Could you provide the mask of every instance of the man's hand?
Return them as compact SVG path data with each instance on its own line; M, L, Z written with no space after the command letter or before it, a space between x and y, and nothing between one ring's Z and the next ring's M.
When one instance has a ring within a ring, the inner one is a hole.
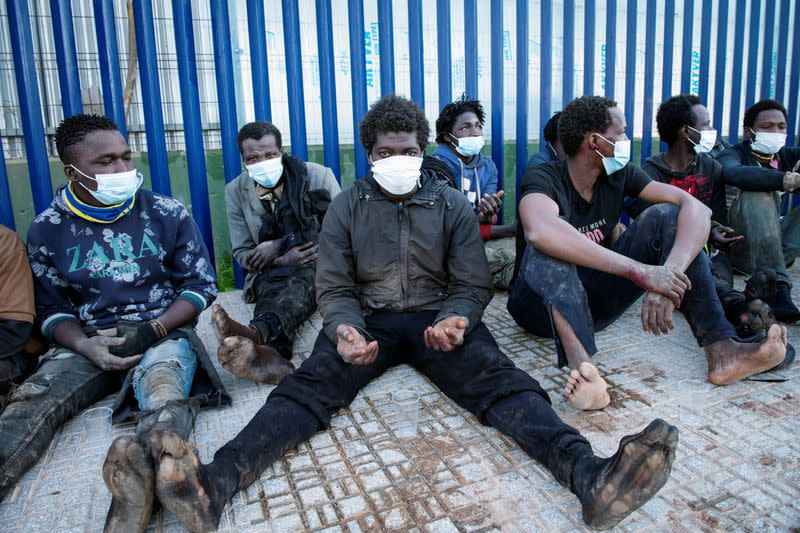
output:
M736 235L732 228L724 226L716 226L711 229L710 240L711 244L718 248L725 250L745 239L743 235Z
M501 190L491 195L485 193L480 200L478 217L481 224L489 224L493 222L493 218L499 211L502 206L502 199L504 195L504 191Z
M674 304L670 299L660 294L653 292L647 292L643 301L641 319L644 333L653 333L658 336L661 333L668 334L675 326L673 319Z
M648 265L641 265L641 269L633 280L638 286L648 291L654 292L665 296L671 300L677 309L680 305L681 300L686 290L691 290L691 283L688 277L682 272L670 266Z
M95 365L103 370L110 371L117 371L126 370L137 364L143 356L141 354L124 358L113 355L109 352L109 347L116 347L125 343L125 338L115 336L117 331L113 329L111 330L99 331L97 336L82 338L76 342L75 349L78 353L90 360Z
M146 322L118 322L113 334L117 337L125 339L125 343L118 345L114 345L109 348L109 352L114 355L121 357L127 357L142 354L149 348L158 341L159 336L153 324Z
M800 173L796 172L785 172L783 180L783 190L789 192L793 192L800 187Z
M318 255L318 245L316 245L312 242L308 242L292 248L283 255L275 259L273 263L276 266L300 267L315 262Z
M337 329L337 351L344 361L351 364L362 365L370 364L375 361L378 354L379 348L377 341L367 343L363 335L357 330L351 326L344 324L340 324Z
M425 329L423 334L426 347L439 351L449 352L455 349L463 343L465 331L470 321L466 317L460 316L451 316L440 321L433 326L430 326Z
M259 272L263 270L271 264L278 256L281 246L281 242L280 238L275 240L265 241L256 246L246 260L247 266L251 270Z

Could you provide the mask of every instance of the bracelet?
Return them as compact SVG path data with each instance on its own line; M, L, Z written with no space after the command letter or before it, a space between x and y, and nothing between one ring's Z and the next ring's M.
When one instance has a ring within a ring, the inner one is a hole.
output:
M158 333L160 339L161 338L165 337L169 334L166 328L160 321L156 319L152 319L148 323L155 325Z

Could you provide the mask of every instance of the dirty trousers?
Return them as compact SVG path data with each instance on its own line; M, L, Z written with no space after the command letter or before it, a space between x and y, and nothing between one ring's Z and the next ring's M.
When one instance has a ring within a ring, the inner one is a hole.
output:
M587 268L577 267L541 253L528 244L523 257L518 275L511 287L507 305L509 313L520 326L532 334L556 339L559 366L566 366L568 362L551 317L551 306L555 307L571 326L587 353L593 356L597 351L594 334L616 321L645 291L625 278ZM735 329L726 319L717 295L708 257L700 252L685 272L691 283L692 289L686 292L679 309L685 316L699 345L704 346L735 336ZM648 208L632 222L628 228L610 248L615 252L645 264L664 264L673 246L677 225L678 208L670 204L658 204Z
M404 363L409 364L430 379L439 389L462 407L476 415L481 423L492 425L515 440L526 452L549 468L560 482L571 488L572 469L581 457L593 457L590 445L578 431L562 422L551 407L547 394L534 379L514 365L500 350L486 326L481 322L465 338L463 345L451 352L441 352L425 348L422 331L435 321L436 311L404 312L373 312L366 319L366 330L380 344L376 361L367 365L352 365L344 362L333 343L321 331L310 356L296 372L284 378L272 392L264 405L236 437L216 452L213 462L208 465L208 479L214 482L219 494L226 500L258 479L262 472L283 454L321 429L329 426L333 414L350 404L362 388L393 366Z

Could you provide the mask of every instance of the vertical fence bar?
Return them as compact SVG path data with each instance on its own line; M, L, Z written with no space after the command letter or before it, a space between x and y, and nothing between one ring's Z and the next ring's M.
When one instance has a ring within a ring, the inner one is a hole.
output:
M643 164L650 157L652 150L652 127L655 102L654 104L655 53L656 19L657 9L656 0L647 0L646 23L645 68L645 72L643 118L643 123L642 142L640 164ZM666 77L668 72L664 71L663 75Z
M798 123L797 119L800 96L800 9L795 5L792 53L791 59L792 63L792 67L790 71L790 76L789 99L787 107L790 111L788 122L788 132L787 145L794 145L797 140L800 140L800 131L798 131Z
M123 135L127 138L127 131L124 108L124 98L119 65L120 67L113 2L102 0L94 0L93 4L99 59L100 74L105 113L114 120ZM137 49L139 39L137 34Z
M551 100L552 84L551 80L552 72L552 0L542 0L540 8L540 33L541 37L540 52L540 58L541 68L540 75L539 130L539 151L542 152L547 150L543 132L544 126L550 118L551 112Z
M467 96L474 99L478 99L478 41L477 0L464 0L464 7L465 45L465 91Z
M200 111L199 88L196 66L196 56L194 39L191 0L172 0L173 15L178 73L181 98L181 104L190 191L192 217L197 224L209 253L212 266L216 264L215 259L212 227L211 222L201 115Z
M222 149L224 177L226 184L236 178L241 172L241 160L236 140L238 124L237 119L235 87L228 0L217 0L210 3L215 75L217 91L217 99L220 121L220 132ZM243 287L244 276L241 267L232 258L235 285L239 288Z
M439 109L451 101L452 97L452 84L451 71L452 67L451 50L451 45L450 0L437 0L437 37L438 59L438 103Z
M616 0L607 0L606 11L606 20L605 65L604 79L605 87L604 93L606 98L614 99L615 87L615 80L616 38Z
M491 51L491 112L492 116L491 127L491 147L492 159L497 167L499 180L498 190L504 189L504 157L503 134L503 115L504 89L503 85L504 67L503 0L492 0L490 8L490 36L492 44ZM503 211L502 206L498 214L498 220L503 222Z
M738 143L740 125L739 120L741 109L741 102L743 82L743 70L744 50L744 46L734 46L733 52L731 100L728 139L729 143L734 144ZM745 38L746 0L736 0L734 38L734 43L743 43ZM722 122L712 125L720 131L719 136L721 136Z
M0 135L0 224L4 225L12 230L16 229L14 218L14 210L11 199L10 190L2 143L2 135Z
M160 194L171 196L171 187L170 183L166 147L157 62L157 54L153 22L152 0L138 0L133 3L134 22L137 46L137 51L145 124L148 158L153 190Z
M637 0L628 0L626 16L626 53L625 76L625 92L624 99L625 117L628 125L627 134L630 139L633 139L635 119L635 85L637 37L637 28L638 4Z
M34 205L37 213L46 209L52 199L52 187L45 140L46 140L42 116L42 109L37 78L31 27L31 20L28 7L28 0L7 0L8 23L10 32L15 78L18 95L25 147Z
M779 21L780 25L777 50L778 54L776 67L775 100L782 102L785 96L786 76L786 69L790 61L788 44L790 15L790 0L781 0L780 17ZM800 37L795 33L796 39ZM800 64L794 66L798 68Z
M699 89L699 96L702 101L708 102L708 93L711 58L711 42L712 0L702 0L702 7L701 32L701 49L700 66Z
M338 182L341 183L341 171L339 147L339 134L338 127L333 44L331 3L327 0L316 0L317 30L321 98L323 145L325 166L331 168Z
M349 35L351 64L351 83L353 107L354 149L355 173L356 180L366 176L369 168L366 152L361 145L358 129L359 123L365 114L367 109L366 73L365 56L364 29L363 0L348 0Z
M561 108L565 107L568 102L571 101L574 95L574 52L575 0L564 0L563 25L563 60L562 83L562 103Z
M764 32L763 52L761 64L761 87L760 89L761 99L771 98L772 82L773 46L776 4L775 0L766 0L765 17L763 28Z
M412 100L416 102L420 107L424 109L424 62L423 41L422 20L422 7L421 0L408 0L409 40L410 91Z
M266 27L263 0L247 0L248 35L250 52L251 73L253 88L255 119L259 121L271 121L270 87L266 49Z
M517 41L516 88L516 161L515 194L517 213L519 204L522 179L527 166L528 156L528 115L529 105L528 90L529 68L529 25L528 0L516 0L516 37Z
M693 35L694 13L694 0L684 0L683 11L682 44L681 67L681 77L680 92L688 95L691 91L691 81L693 60Z
M673 73L674 37L675 15L675 0L666 0L665 4L664 21L664 46L662 68L662 80L661 101L665 101L672 95Z
M292 154L302 160L307 160L308 156L306 122L304 104L304 93L302 71L302 58L299 21L299 4L293 0L282 0L283 23L287 77L289 115L291 119L290 133Z
M713 124L721 126L725 107L724 97L726 86L729 82L725 77L726 64L725 60L727 44L728 14L729 4L729 0L719 0L718 5L718 13L716 18L717 26L717 46L715 84L713 115Z
M584 21L584 76L583 91L584 95L594 95L594 74L595 52L595 27L596 23L595 4L595 0L586 0L585 4Z
M751 0L750 21L748 42L750 43L748 54L747 80L744 107L745 109L755 103L756 95L756 86L758 75L758 37L760 34L760 0Z
M79 72L78 68L71 5L70 1L50 0L50 7L52 19L54 43L56 54L60 91L64 117L66 118L82 112L82 104Z
M381 94L395 93L394 59L393 26L392 0L378 0L379 47L380 63Z

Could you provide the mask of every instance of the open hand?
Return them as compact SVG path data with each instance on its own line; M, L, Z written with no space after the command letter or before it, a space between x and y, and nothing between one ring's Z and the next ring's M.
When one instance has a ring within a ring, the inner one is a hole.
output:
M116 336L116 328L110 330L98 331L98 335L91 337L80 339L75 346L76 351L88 359L98 367L107 371L117 371L126 370L137 364L143 356L142 354L135 355L130 357L119 357L112 354L108 349L119 346L125 343L125 338Z
M479 209L479 222L485 224L492 223L494 216L498 213L502 206L502 199L504 195L504 191L501 190L491 195L485 193L480 200Z
M744 235L735 235L735 231L731 228L726 226L714 226L711 231L710 239L711 244L720 249L726 249L740 242L744 239Z
M312 263L317 260L318 250L318 246L312 242L308 242L292 248L283 255L274 260L274 265L279 266L300 267Z
M370 364L375 361L378 354L379 348L377 341L367 342L363 335L356 329L350 325L342 324L337 327L337 351L344 361L351 364L362 365Z
M675 307L672 301L663 295L652 292L647 292L643 301L641 319L644 333L653 333L658 336L660 333L667 334L675 327L673 319L673 312Z
M430 326L425 329L423 334L426 347L439 351L449 352L455 349L463 343L465 331L470 321L466 317L460 316L452 316L437 322L434 326Z

